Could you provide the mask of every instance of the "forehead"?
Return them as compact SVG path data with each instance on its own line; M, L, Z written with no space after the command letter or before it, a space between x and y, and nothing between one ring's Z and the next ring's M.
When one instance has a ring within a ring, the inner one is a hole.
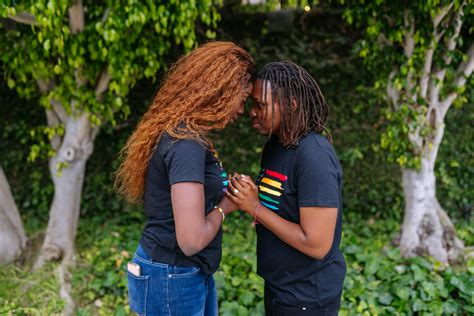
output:
M252 97L255 99L261 100L263 96L264 88L264 83L267 96L270 95L271 97L271 85L269 81L263 81L262 79L258 79L254 81L253 86L252 93Z

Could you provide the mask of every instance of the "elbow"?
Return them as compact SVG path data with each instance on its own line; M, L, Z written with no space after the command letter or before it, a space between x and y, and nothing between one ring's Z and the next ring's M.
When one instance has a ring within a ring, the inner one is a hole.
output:
M177 242L178 240L178 245L181 250L184 254L186 257L192 256L200 252L204 247L202 246L200 241L196 239L186 240L180 240L178 237Z
M326 246L328 247L323 247L313 248L308 255L313 258L319 260L321 260L325 258L329 252L331 248L330 246Z

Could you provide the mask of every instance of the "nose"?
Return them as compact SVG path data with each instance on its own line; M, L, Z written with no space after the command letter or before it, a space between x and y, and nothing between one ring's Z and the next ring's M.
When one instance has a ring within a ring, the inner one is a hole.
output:
M256 117L256 112L254 108L255 107L252 107L249 112L249 116L252 118Z
M238 111L238 114L243 114L244 112L244 105L241 105L241 106Z

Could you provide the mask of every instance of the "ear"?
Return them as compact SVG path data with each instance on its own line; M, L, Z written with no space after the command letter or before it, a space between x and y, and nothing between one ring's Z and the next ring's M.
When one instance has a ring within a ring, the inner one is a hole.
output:
M293 98L292 97L291 104L291 109L294 111L296 111L297 107L297 103L295 99Z

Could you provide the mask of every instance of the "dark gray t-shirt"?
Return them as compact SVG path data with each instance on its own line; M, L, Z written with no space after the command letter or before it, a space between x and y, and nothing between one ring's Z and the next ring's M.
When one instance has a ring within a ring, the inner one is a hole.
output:
M212 274L217 270L221 257L221 251L222 231L220 230L210 244L197 254L188 257L182 252L177 243L171 199L171 185L182 182L196 182L204 184L205 200L205 214L207 215L223 197L227 184L227 175L220 162L217 153L206 146L193 139L186 139L178 140L171 138L168 134L164 134L151 158L146 175L144 203L147 219L140 243L149 256L159 262L180 266L192 266L199 267L205 274ZM200 206L189 204L190 211Z
M320 306L325 305L341 293L346 270L344 258L339 249L341 238L342 216L342 169L333 147L326 138L315 132L311 132L302 139L296 148L288 149L282 146L275 135L266 143L262 156L261 170L257 183L259 187L259 195L261 203L280 216L294 223L300 223L299 207L325 207L338 208L338 214L333 244L328 254L321 261L304 254L288 245L261 224L257 226L257 271L265 280L267 289L265 299L269 303L282 306Z

